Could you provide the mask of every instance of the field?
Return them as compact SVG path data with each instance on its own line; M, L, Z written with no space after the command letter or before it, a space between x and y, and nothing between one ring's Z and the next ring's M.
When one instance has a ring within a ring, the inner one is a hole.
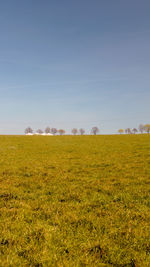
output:
M62 266L124 266L139 267L150 266L150 135L139 135L93 136L54 136L50 137L36 136L0 136L0 143L0 266L29 266L33 267Z

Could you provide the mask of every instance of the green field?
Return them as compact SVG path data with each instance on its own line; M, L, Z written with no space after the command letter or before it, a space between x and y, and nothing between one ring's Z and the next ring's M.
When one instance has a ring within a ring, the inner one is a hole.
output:
M0 136L0 266L33 266L37 267L58 266L134 266L139 267L150 266L150 135L143 135L90 136Z

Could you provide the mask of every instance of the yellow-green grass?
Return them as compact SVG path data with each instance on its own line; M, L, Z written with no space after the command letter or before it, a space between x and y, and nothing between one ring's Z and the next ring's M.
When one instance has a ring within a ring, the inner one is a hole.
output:
M33 266L37 267L44 266L129 266L150 266L150 135L87 136L0 136L0 266Z

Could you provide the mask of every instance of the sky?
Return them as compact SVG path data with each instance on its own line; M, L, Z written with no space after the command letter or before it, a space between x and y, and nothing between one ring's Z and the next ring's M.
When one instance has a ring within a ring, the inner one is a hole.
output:
M99 127L101 134L114 134L121 128L137 128L140 123L150 123L150 0L93 0L78 0L74 1L66 0L61 1L39 0L27 0L23 1L17 0L1 0L0 5L0 134L23 134L26 127L31 126L35 131L39 128L44 130L47 126L65 129L69 134L72 128L84 128L88 134L93 126Z

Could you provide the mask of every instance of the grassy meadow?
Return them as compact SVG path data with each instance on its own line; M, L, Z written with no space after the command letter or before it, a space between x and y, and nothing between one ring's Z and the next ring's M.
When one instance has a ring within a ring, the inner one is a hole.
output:
M139 267L150 266L150 135L142 135L90 136L0 136L0 266L32 266L36 267L59 266L114 266Z

